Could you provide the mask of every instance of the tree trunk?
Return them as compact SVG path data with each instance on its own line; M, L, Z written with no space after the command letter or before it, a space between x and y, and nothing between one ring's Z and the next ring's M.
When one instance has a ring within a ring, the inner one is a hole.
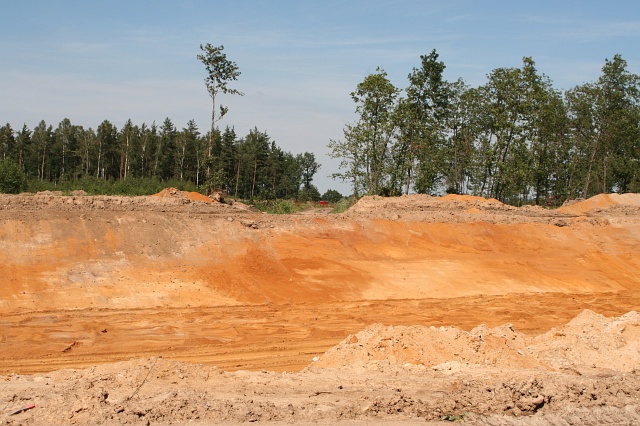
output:
M583 198L588 198L588 189L589 187L592 168L593 163L594 163L597 150L597 142L595 147L594 148L589 164L584 191Z
M182 146L182 150L180 162L180 181L184 180L183 179L184 166L185 156L185 148L186 144Z
M199 182L200 164L200 157L198 154L197 159L197 165L196 182L196 187L200 188L199 187Z
M45 161L47 144L46 140L45 140L43 149L41 165L40 178L41 181L44 180L44 173Z
M144 164L146 148L146 142L144 142L141 148L141 177L144 177L144 170L145 166Z
M128 173L128 166L129 166L128 162L129 142L129 136L127 133L126 140L124 167L124 179L126 180Z
M254 196L255 183L256 181L257 169L257 159L255 159L254 162L254 171L252 184L251 195L252 200Z
M212 155L212 150L214 142L215 126L215 97L214 93L210 92L210 95L212 99L211 127L209 136L209 140L207 156L207 162L206 175L207 179L210 176L211 172L210 168Z
M100 139L99 144L99 146L97 162L97 171L96 178L98 179L100 176L101 156L101 152L102 144Z
M238 194L238 190L240 173L240 161L238 161L237 166L236 180L235 191L235 196L237 199Z
M65 139L63 136L62 149L62 163L61 176L59 177L63 177L65 172Z
M607 192L606 180L607 176L607 160L608 156L605 156L604 160L603 161L603 191L602 191L605 195Z

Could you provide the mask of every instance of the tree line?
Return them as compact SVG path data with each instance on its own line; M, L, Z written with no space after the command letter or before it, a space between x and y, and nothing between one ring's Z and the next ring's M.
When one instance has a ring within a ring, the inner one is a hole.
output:
M351 96L356 105L357 121L345 126L343 139L328 142L332 157L340 160L340 171L332 176L350 183L356 196L366 194L398 195L411 192L434 194L443 193L470 194L495 198L503 202L516 205L532 202L539 204L556 204L565 200L613 192L640 192L640 77L627 71L627 62L618 55L604 63L599 79L562 92L554 88L550 78L538 72L532 58L524 57L521 68L497 68L490 73L484 86L471 87L461 79L450 83L444 77L445 66L434 49L429 55L421 55L421 65L410 72L406 88L402 91L392 83L383 69L379 68L359 83Z
M313 177L320 167L313 153L293 154L282 150L266 133L254 128L244 138L238 138L234 129L228 127L222 132L215 125L229 110L215 102L219 94L243 95L240 91L227 86L241 75L238 66L225 55L223 46L214 46L208 43L200 46L201 53L196 56L206 69L205 85L212 100L211 129L206 135L201 134L194 120L190 120L180 131L168 117L159 127L154 123L137 125L128 120L120 130L108 120L104 120L95 131L73 124L66 118L54 129L43 120L32 131L25 125L17 132L8 123L0 129L0 191L18 192L25 182L86 182L88 178L98 181L121 182L138 180L137 184L146 188L158 188L147 183L172 182L183 187L185 182L207 192L222 191L237 198L250 199L283 199L320 200L320 194L312 183ZM120 185L125 189L132 190L128 185Z
M90 178L105 181L124 181L134 179L149 179L165 182L191 182L196 188L222 190L231 196L246 199L303 198L319 199L320 195L311 181L319 166L313 153L294 154L283 151L267 133L254 128L246 136L238 138L233 128L214 129L215 135L201 134L195 122L191 120L179 131L168 117L159 127L155 123L138 125L129 120L119 129L106 119L95 130L71 123L66 117L54 128L43 120L32 130L25 125L19 130L14 130L9 123L0 128L0 159L12 162L29 181L60 183Z

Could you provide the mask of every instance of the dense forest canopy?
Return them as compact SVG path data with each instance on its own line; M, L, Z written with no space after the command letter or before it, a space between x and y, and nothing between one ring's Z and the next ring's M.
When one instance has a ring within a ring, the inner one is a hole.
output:
M283 151L265 132L253 128L246 137L238 138L233 128L217 129L214 137L201 133L193 119L179 130L167 117L161 125L134 124L130 119L119 129L106 119L95 130L72 124L69 119L62 120L55 128L42 121L31 131L26 125L16 132L9 123L0 128L0 160L10 160L31 181L61 183L89 178L108 181L150 179L162 182L189 182L200 188L212 188L225 191L232 196L249 199L292 198L307 194L313 199L320 198L311 182L314 174L319 168L313 153L295 154ZM215 141L210 150L209 141Z
M370 194L397 195L412 191L431 194L451 193L480 195L516 205L532 202L539 204L556 204L570 198L587 197L600 193L640 191L640 77L627 71L627 62L618 55L606 60L599 80L578 86L563 93L554 88L550 78L538 72L532 58L524 57L521 68L498 68L489 73L485 85L470 88L462 79L450 83L443 78L445 66L434 49L430 54L421 56L421 65L410 72L406 88L401 91L389 80L385 71L379 68L362 81L351 95L356 105L357 121L344 127L344 139L330 141L331 156L340 160L340 171L333 176L351 184L355 195Z

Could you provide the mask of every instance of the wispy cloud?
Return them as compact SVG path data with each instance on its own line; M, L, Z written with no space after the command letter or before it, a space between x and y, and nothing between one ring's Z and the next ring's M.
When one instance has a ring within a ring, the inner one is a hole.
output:
M572 28L568 28L558 29L555 33L556 37L561 37L566 40L582 42L603 41L607 39L618 38L640 38L640 21L631 21L629 22L611 22L587 24L577 25Z

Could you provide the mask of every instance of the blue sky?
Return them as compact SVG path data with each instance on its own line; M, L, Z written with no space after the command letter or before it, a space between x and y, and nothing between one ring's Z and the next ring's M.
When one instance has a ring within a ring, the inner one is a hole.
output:
M231 109L219 126L234 126L240 137L254 127L267 132L280 147L294 153L313 151L322 166L314 181L322 193L330 187L348 194L349 186L326 177L337 170L337 162L326 157L328 140L341 138L344 125L355 120L354 105L349 95L368 74L382 66L397 87L405 88L407 75L420 64L420 56L436 49L447 68L444 75L451 82L461 77L472 86L484 85L487 74L498 67L521 67L522 56L532 56L540 72L549 76L558 90L597 80L605 60L621 53L632 73L640 74L640 3L636 1L501 1L359 0L287 1L283 0L185 1L70 1L0 0L0 121L19 129L24 123L31 129L42 119L55 127L65 116L74 124L95 128L106 118L120 128L130 117L135 124L162 122L168 116L180 130L192 118L204 134L210 125L210 101L204 85L204 67L196 60L200 44L224 45L228 58L236 62L242 74L233 86L245 93L244 97L223 97L220 101Z

